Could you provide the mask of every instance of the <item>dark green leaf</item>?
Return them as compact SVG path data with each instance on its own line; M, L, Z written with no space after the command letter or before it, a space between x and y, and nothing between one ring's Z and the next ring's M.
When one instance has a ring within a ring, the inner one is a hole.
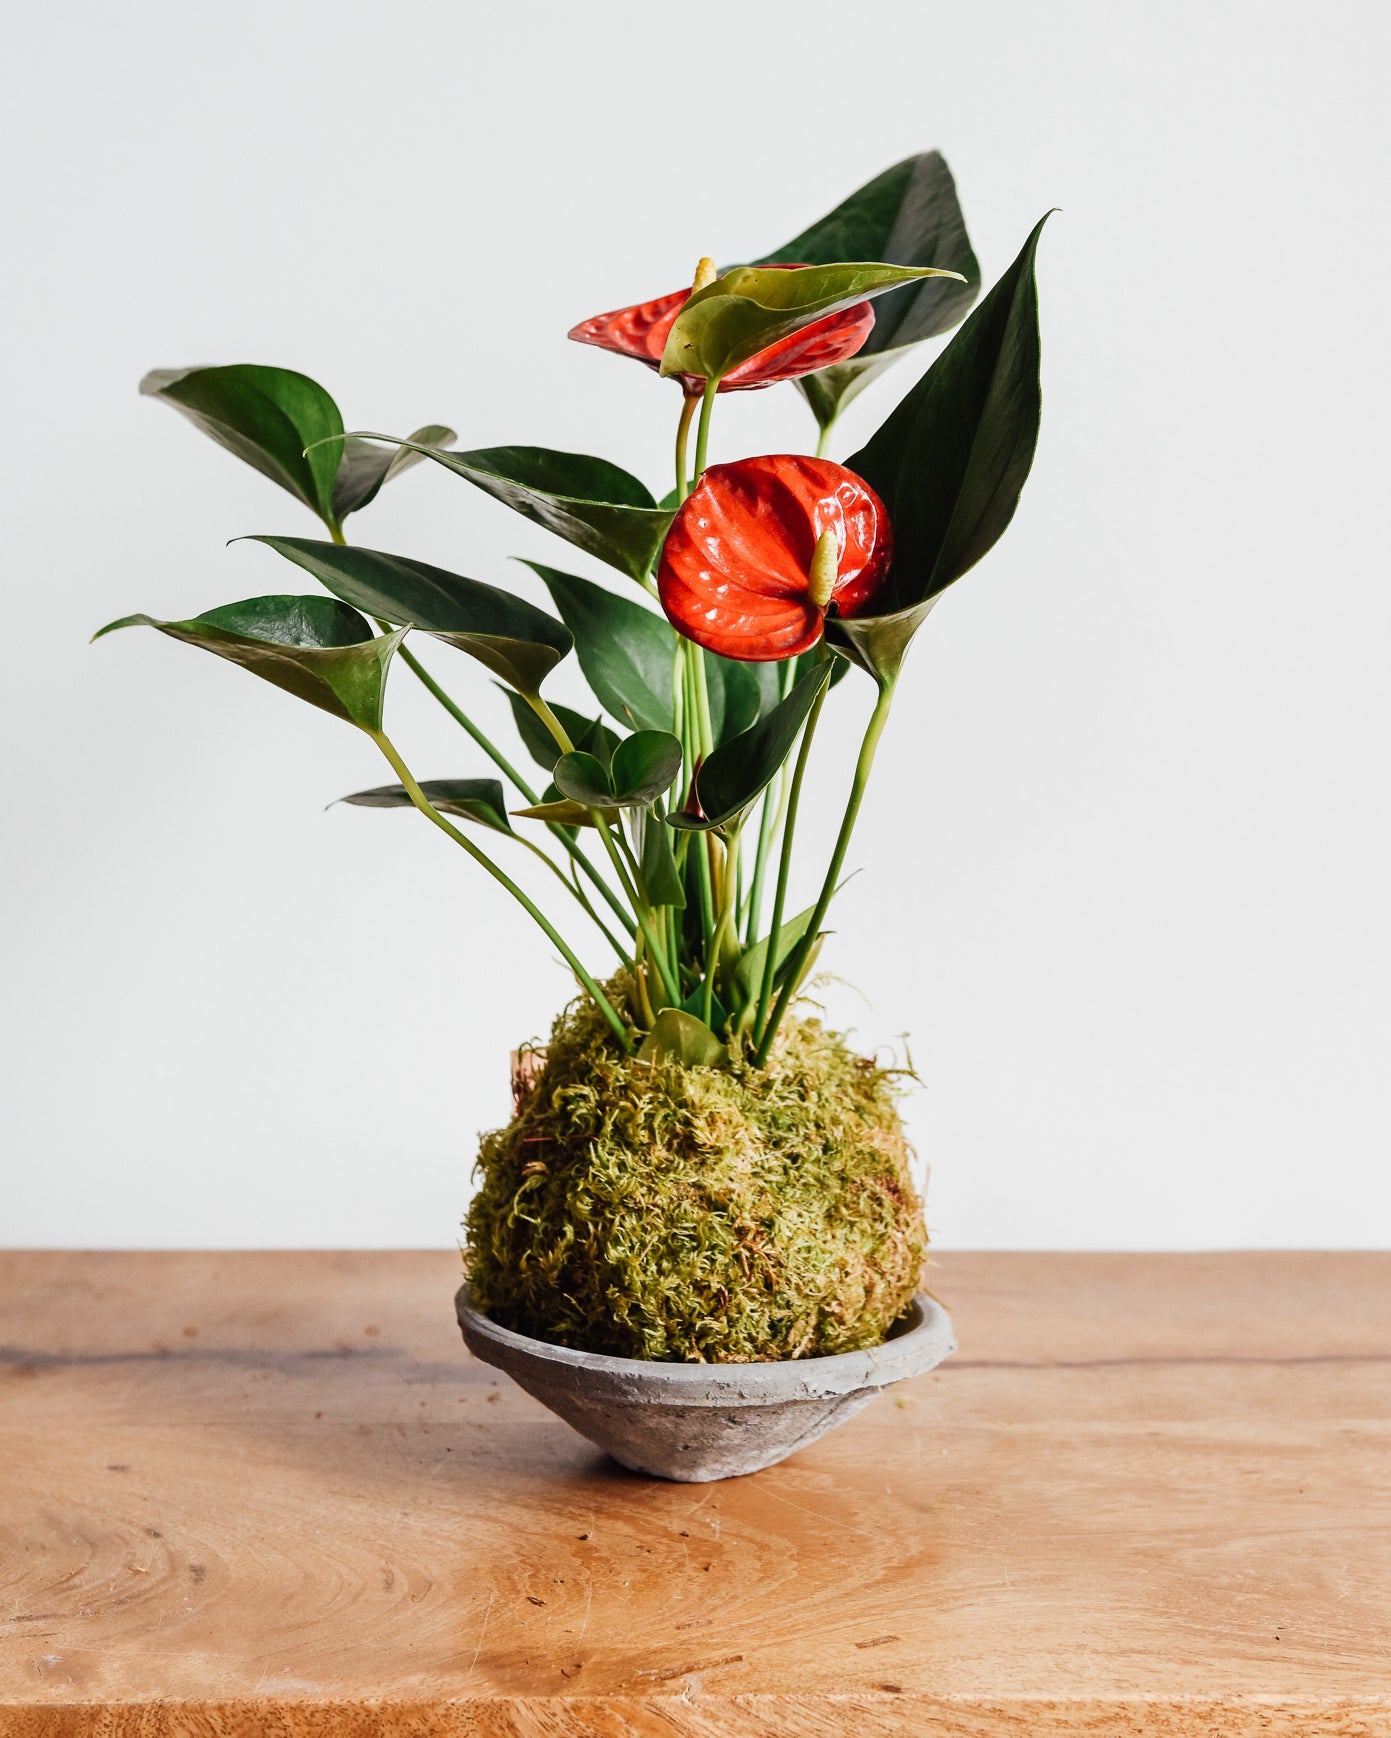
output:
M641 830L639 860L643 883L651 903L658 906L671 906L681 909L685 904L685 894L682 877L675 861L670 832L664 822L660 803L651 812L640 815L638 819Z
M670 826L691 830L707 830L737 822L767 786L786 759L815 700L831 676L831 661L822 660L800 678L786 699L744 733L721 746L703 763L695 779L695 791L704 819L678 813L668 817Z
M137 614L107 624L94 638L124 627L146 625L227 659L300 698L369 732L380 731L387 667L407 628L374 639L370 625L354 610L333 598L276 595L251 599L218 608L187 621L165 621Z
M862 450L847 461L884 499L894 530L894 558L882 615L902 618L892 632L898 661L930 602L985 555L1010 523L1034 456L1040 419L1039 338L1034 258L1045 218L1035 227L1017 259L925 375ZM848 637L858 650L873 630L870 618L862 616L835 627L836 644Z
M678 776L682 761L681 743L673 734L657 731L642 731L620 742L608 767L592 754L576 751L563 755L554 766L554 780L562 795L592 807L624 807L647 808L664 795Z
M436 461L525 516L633 578L642 580L651 568L671 522L672 513L658 508L646 487L631 474L602 459L536 447L510 446L457 453L432 445L398 441L396 437L362 431L353 438L393 442Z
M492 830L511 835L513 831L506 815L504 793L500 781L488 778L421 780L420 789L435 809L441 812L472 820ZM340 803L376 808L413 807L412 798L401 784L392 784L360 791L339 799Z
M547 587L556 608L573 637L580 667L595 695L612 717L634 728L669 731L673 721L673 676L677 636L665 619L628 596L620 596L592 582L533 562L526 562Z
M509 688L502 687L502 692L508 697L516 727L525 747L535 761L550 774L561 752L551 733L526 700ZM590 719L573 709L558 703L551 703L550 708L575 747L593 754L607 766L618 741L617 735L598 719Z
M411 448L393 448L376 445L354 438L347 438L343 444L341 461L334 484L333 507L339 521L370 503L385 483L422 461L424 454ZM415 431L409 438L411 442L436 447L449 447L457 437L453 430L443 425L427 425Z
M824 428L859 391L914 344L948 331L964 317L978 293L979 267L970 244L950 170L939 152L933 151L904 160L867 183L824 218L759 263L767 265L782 262L818 265L846 259L877 259L905 266L949 267L966 281L938 277L891 291L876 302L874 328L856 356L796 381Z
M702 983L696 987L680 1006L682 1011L703 1020L704 1010L705 987ZM711 1028L717 1032L727 1029L729 1015L716 992L711 994Z
M875 262L841 262L795 269L737 267L688 298L668 334L659 372L719 379L763 350L820 319L891 290L925 278L953 274L934 268L910 268Z
M727 1049L703 1021L691 1014L677 1009L667 1008L657 1015L653 1028L638 1050L638 1060L656 1064L675 1064L686 1068L719 1066L728 1061Z
M556 763L554 770L554 782L563 796L587 807L608 808L615 806L614 788L608 771L599 760L590 754L576 751L564 754Z
M847 618L828 616L825 623L825 642L841 656L837 667L842 675L853 661L882 683L895 680L911 641L938 599L933 597L917 605L888 615Z
M679 739L668 731L643 730L621 741L613 754L610 775L619 806L648 807L664 796L679 776L682 764L682 748Z
M256 365L233 365L222 367L154 370L141 380L140 393L169 402L217 442L301 500L331 527L337 524L332 493L341 453L343 425L337 405L324 389L309 377L293 371Z
M400 556L306 539L263 536L249 540L261 541L318 578L331 591L374 617L413 625L468 653L521 692L536 693L545 677L573 646L568 630L539 608L504 590Z
M745 662L727 659L706 649L703 653L709 699L713 740L716 745L742 733L752 725L767 705L776 704L777 694L776 665Z

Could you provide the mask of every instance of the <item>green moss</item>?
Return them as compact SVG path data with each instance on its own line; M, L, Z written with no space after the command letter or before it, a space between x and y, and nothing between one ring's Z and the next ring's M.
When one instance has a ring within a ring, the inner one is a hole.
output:
M917 1285L927 1239L900 1118L896 1075L859 1056L812 1017L786 1020L766 1071L739 1060L726 1069L655 1067L624 1055L587 997L559 1017L514 1121L484 1138L477 1167L480 1185L467 1219L466 1265L476 1302L499 1323L537 1338L596 1352L667 1361L742 1361L832 1354L879 1343Z

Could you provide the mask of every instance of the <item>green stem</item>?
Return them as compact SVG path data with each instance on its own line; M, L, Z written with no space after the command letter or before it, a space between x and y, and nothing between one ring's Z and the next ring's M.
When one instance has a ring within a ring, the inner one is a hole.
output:
M617 939L602 920L576 878L568 878L558 864L532 840L518 834L516 838L555 874L569 893L573 896L613 948L622 964L626 966L631 964L632 937L626 946Z
M397 655L438 702L463 728L519 791L528 804L534 806L539 801L536 792L506 758L430 675L407 648L402 645ZM598 890L620 921L631 929L630 918L621 901L584 852L561 826L550 826L549 830Z
M834 416L830 421L819 426L819 432L815 455L818 459L826 457L831 435L836 420Z
M779 770L776 791L770 786L764 795L753 875L747 908L745 933L746 945L752 946L758 938L767 857L787 800L788 780L785 768ZM779 672L779 699L786 699L790 691L795 670L795 659L786 659Z
M700 400L700 395L683 392L683 403L676 434L675 461L676 489L678 504L684 502L689 493L689 479L687 469L687 449L690 426L695 409Z
M450 837L519 902L559 951L611 1026L625 1051L632 1053L632 1039L626 1025L598 985L560 934L523 890L479 848L432 806L388 737L381 731L368 732L383 753L417 809L436 826Z
M762 1036L756 1058L757 1066L765 1065L776 1032L797 987L800 975L814 946L837 885L881 736L892 705L894 681L883 681L861 746L849 797L832 857L816 906L807 928L791 960L784 984Z
M804 731L787 798L787 805L767 950L752 1031L756 1034L761 1032L770 1001L777 966L778 940L783 922L801 789L820 713L829 687L828 683L823 686L815 700ZM761 1067L765 1053L761 1044L758 1059Z
M665 992L675 1006L681 1001L662 941L655 930L652 909L641 884L640 870L620 835L616 844L613 831L600 809L592 808L590 812L615 872L629 897L637 922L658 972ZM549 706L538 693L523 696L550 732L563 754L573 752L573 744L564 728ZM631 865L630 874L619 851L620 844Z
M706 459L710 421L719 384L718 378L707 382L701 397L694 466L694 480L698 483L706 467Z
M716 973L719 968L721 951L736 909L739 847L739 832L736 826L727 836L723 883L723 894L718 924L715 930L708 958L705 963L705 976L702 995L702 1016L707 1026L712 1025L714 984Z

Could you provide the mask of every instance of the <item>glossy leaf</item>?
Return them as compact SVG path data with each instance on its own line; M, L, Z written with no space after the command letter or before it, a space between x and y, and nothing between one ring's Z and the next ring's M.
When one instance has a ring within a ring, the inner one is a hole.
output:
M571 828L586 827L598 827L593 806L561 795L557 792L554 796L547 796L538 804L510 811L514 817L535 819L551 825ZM617 808L606 808L601 811L606 822L613 826L618 820Z
M878 262L845 262L792 269L777 267L738 267L689 297L668 333L661 364L662 375L693 375L719 379L754 356L818 320L891 290L927 277L947 275L936 268L909 268Z
M420 780L420 789L437 811L471 820L491 830L512 835L513 830L507 817L503 789L499 780L489 778ZM336 800L347 805L381 808L414 807L411 797L401 784L391 784L354 793Z
M514 691L504 686L502 690L509 700L515 725L524 745L534 761L550 774L562 752L550 731L527 702ZM593 754L607 766L619 739L600 719L590 718L562 704L551 702L549 707L575 747Z
M554 780L562 795L592 807L624 807L647 808L666 794L680 773L682 761L681 742L672 734L659 731L642 731L620 741L608 766L591 754L579 750L562 756L554 768Z
M535 693L548 673L567 655L573 644L567 628L539 608L505 590L404 557L308 539L263 536L255 537L318 578L330 591L372 616L417 627L471 655L521 693Z
M301 500L334 531L347 515L372 500L386 481L414 463L418 455L384 452L354 438L342 439L344 424L336 402L315 380L293 370L245 364L205 368L152 370L141 382L140 393L169 402L214 440ZM442 425L428 425L410 438L414 441L447 447L455 433Z
M1035 227L1019 256L925 375L849 465L882 495L895 529L895 555L879 612L894 623L877 628L867 615L839 625L834 637L883 679L893 676L928 604L986 554L1010 523L1035 453L1041 408L1037 291L1034 274L1035 254L1045 218ZM876 634L884 640L877 650L869 644Z
M671 832L665 824L660 802L649 812L638 815L638 821L641 831L638 854L643 884L652 904L683 909L686 902L683 880L674 855Z
M458 452L423 443L417 444L363 430L353 438L392 442L437 462L528 518L633 578L643 580L655 560L672 515L657 507L647 487L629 473L603 459L526 445Z
M728 1050L707 1025L694 1015L678 1009L667 1008L657 1015L654 1025L637 1052L638 1060L656 1064L674 1064L685 1068L722 1066L728 1059Z
M318 383L297 371L245 364L215 367L153 370L142 379L139 392L171 404L214 440L299 499L328 524L335 523L333 492L342 446L328 438L343 434L342 418L333 399Z
M758 263L828 264L843 259L877 259L905 266L948 267L964 279L934 278L887 293L875 302L875 327L855 355L796 382L823 427L829 425L852 398L913 345L951 329L965 317L978 293L980 270L968 237L951 172L941 154L934 150L902 161L873 179L810 228Z
M708 650L702 652L705 668L713 737L716 746L748 729L762 713L778 702L775 667L728 659ZM768 670L771 678L766 681L758 675L760 670Z
M354 438L344 440L333 491L333 510L339 522L372 501L385 483L423 461L424 453L407 447L393 449ZM437 447L449 447L457 437L453 430L443 425L427 425L411 433L410 442Z
M241 601L184 621L163 621L141 614L124 617L99 630L94 639L127 626L144 625L233 662L315 706L370 732L380 730L387 666L408 629L375 638L368 623L353 609L333 598L274 595Z
M669 815L669 824L680 829L703 831L737 822L771 781L787 757L816 698L831 676L830 660L822 660L800 679L785 700L747 731L716 750L702 765L695 779L695 794L702 812L699 817L683 813Z
M587 580L532 562L527 563L547 587L557 611L573 637L581 669L594 694L611 716L632 728L669 731L673 721L672 691L676 636L667 621L631 597L618 594Z

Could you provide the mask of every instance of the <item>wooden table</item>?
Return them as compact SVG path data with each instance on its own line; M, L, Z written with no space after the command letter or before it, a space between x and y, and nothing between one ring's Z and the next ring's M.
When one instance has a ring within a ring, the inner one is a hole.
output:
M957 1318L960 1355L774 1470L712 1486L671 1486L624 1473L490 1369L466 1358L451 1316L455 1254L20 1254L0 1255L0 1733L28 1738L185 1734L643 1738L1124 1735L1391 1735L1391 1254L945 1255L933 1286Z

